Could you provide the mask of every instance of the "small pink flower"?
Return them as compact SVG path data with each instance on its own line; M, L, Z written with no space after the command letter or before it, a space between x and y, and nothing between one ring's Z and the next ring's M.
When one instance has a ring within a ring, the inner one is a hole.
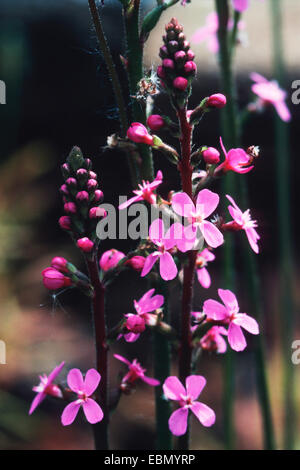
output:
M215 164L219 163L220 159L220 154L218 150L212 147L209 147L203 151L202 154L204 161L209 164Z
M228 206L228 209L234 221L241 229L245 230L249 243L253 251L258 254L259 253L259 249L257 241L261 238L255 229L257 226L257 222L251 219L250 208L243 213L232 197L226 194L227 199L233 204Z
M68 272L68 267L67 269L68 262L65 258L61 257L54 257L51 262L51 267L61 272Z
M211 284L211 279L209 274L206 268L208 262L214 261L215 257L215 256L211 251L206 248L202 251L202 252L197 254L196 265L196 270L199 283L205 288L209 288Z
M173 84L174 88L175 88L181 91L185 91L188 85L188 80L186 78L182 77L177 77L173 80Z
M111 249L103 253L100 259L99 263L100 267L103 271L107 271L116 267L118 264L126 255L122 252L115 249Z
M65 364L63 361L58 367L57 365L51 373L50 373L48 377L45 375L39 376L40 380L40 385L33 387L33 391L37 393L32 403L29 412L30 416L35 410L42 402L46 397L48 395L61 398L62 397L62 393L60 389L57 385L53 384L53 382L58 375L59 375Z
M118 360L126 364L127 365L129 370L127 374L123 377L122 381L122 385L127 384L133 384L139 379L151 386L157 386L161 383L158 380L145 376L146 369L142 368L142 367L138 361L137 363L137 359L135 359L131 362L124 357L120 355L114 353L114 357Z
M84 252L90 252L92 251L94 247L94 243L87 237L83 237L83 238L77 240L77 244L78 248L79 248Z
M251 79L256 83L252 85L252 90L259 98L259 105L262 106L270 104L274 106L280 118L285 122L291 121L291 114L285 102L287 94L284 90L281 89L276 81L269 81L264 77L257 73L251 73Z
M163 176L161 171L158 171L155 179L150 183L147 181L142 181L142 184L139 184L139 189L132 191L136 195L123 203L119 206L119 210L125 209L132 204L139 201L144 200L151 204L156 204L156 196L153 191L161 184L163 180Z
M215 108L221 109L222 108L226 105L227 101L226 96L220 93L215 93L217 94L210 95L206 103L206 105L210 107Z
M206 384L206 380L203 376L197 375L191 375L186 378L186 389L176 376L171 376L166 379L163 386L164 395L170 400L178 401L180 408L173 412L169 419L169 428L172 434L176 436L180 436L185 434L187 429L187 423L189 410L191 410L203 426L208 427L212 426L215 422L215 414L213 410L203 403L196 401Z
M200 345L202 349L211 352L215 352L220 354L226 352L227 348L227 344L222 335L227 336L228 332L224 327L220 326L214 326L200 339Z
M244 174L250 172L255 166L249 166L250 161L251 161L250 157L243 149L239 148L232 149L227 152L223 144L222 138L220 136L220 143L225 156L225 161L218 166L215 171L217 173L221 171L225 172L232 171L240 174Z
M243 313L239 313L239 307L235 294L229 290L218 289L218 293L224 305L212 299L207 300L204 302L203 311L207 316L207 320L220 321L224 321L225 324L229 324L228 335L228 341L232 349L236 351L240 351L244 350L247 344L243 333L241 327L252 334L256 335L259 334L259 327L255 319Z
M147 122L148 127L153 131L158 131L164 127L165 126L165 122L162 116L153 114L148 117Z
M99 373L94 369L89 369L86 374L84 380L80 369L71 369L67 378L68 385L73 392L77 394L78 398L74 401L66 406L62 414L61 419L62 425L65 426L72 424L76 417L81 406L82 406L85 415L88 422L92 424L99 422L103 419L103 412L101 408L94 399L90 398L98 387L101 377Z
M222 233L219 230L214 224L205 219L214 212L219 203L219 195L207 189L203 189L198 193L197 200L195 205L189 196L185 193L178 193L173 196L172 203L173 210L182 217L187 217L191 224L185 228L185 233L186 239L192 242L196 240L198 227L201 232L207 244L212 247L215 248L223 244L224 240Z
M153 144L153 136L151 136L148 132L146 128L143 124L137 122L133 122L130 126L127 132L127 137L131 140L136 143L141 143L152 146Z
M52 267L46 267L42 272L43 279L43 283L46 288L50 290L55 290L63 287L67 287L71 285L72 283L71 279L67 277L62 273L56 269Z
M58 222L59 222L60 227L64 230L70 230L71 228L71 218L68 216L64 216L60 217Z

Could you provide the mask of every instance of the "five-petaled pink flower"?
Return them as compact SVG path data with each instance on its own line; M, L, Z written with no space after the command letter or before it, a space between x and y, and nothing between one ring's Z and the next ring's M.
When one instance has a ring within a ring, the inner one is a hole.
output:
M177 267L171 255L168 251L176 245L176 240L174 234L174 224L165 232L164 222L158 218L153 221L149 229L149 239L156 245L158 249L147 257L141 274L142 277L146 276L151 270L156 261L159 259L159 267L161 278L167 281L174 279L178 273Z
M224 327L220 326L214 326L200 339L200 345L202 349L211 352L215 352L220 354L226 352L227 348L227 344L222 335L227 336L228 332Z
M229 324L228 335L228 341L232 349L236 351L240 351L244 350L247 344L243 333L241 327L247 331L255 335L259 334L259 327L256 320L244 313L239 313L239 307L235 294L229 290L218 289L218 293L224 305L212 299L207 300L204 302L203 311L207 316L207 320L220 321L224 322L225 324Z
M249 5L249 0L232 0L233 6L236 11L241 12L242 12L248 9ZM259 0L261 1L263 0Z
M234 223L238 225L241 229L245 230L249 243L252 249L255 253L259 253L259 249L257 241L261 238L255 229L257 226L257 222L251 219L250 208L243 213L232 197L226 194L227 199L231 202L232 205L229 205L228 208L229 211L234 220ZM231 221L227 224L230 225Z
M205 288L209 288L211 284L211 280L210 275L206 269L207 263L212 261L215 259L215 255L209 250L206 248L201 252L197 254L196 265L196 270L199 283Z
M150 183L147 181L143 181L142 184L139 184L139 189L132 191L136 195L123 203L119 206L119 210L125 209L132 204L138 201L144 200L152 204L156 204L156 196L153 191L161 184L163 180L163 176L161 171L158 171L155 179Z
M219 195L207 189L203 189L198 193L197 200L195 205L189 196L184 192L175 194L172 199L172 206L174 211L182 217L187 217L190 223L183 231L187 241L195 242L197 235L198 228L199 228L207 244L212 247L215 248L221 245L224 241L223 235L215 225L205 219L213 213L219 204Z
M244 174L250 172L255 166L249 166L250 162L251 162L251 158L243 149L239 148L232 149L227 152L223 144L222 138L220 136L220 143L225 156L225 161L223 162L216 168L215 173L216 174L222 171L224 172L233 171L240 174Z
M127 365L129 370L122 380L122 384L133 384L139 379L151 386L157 386L161 383L157 380L149 377L145 375L146 369L142 368L139 362L135 359L131 362L123 356L114 353L114 357Z
M134 300L134 306L137 313L135 314L129 313L124 316L127 318L125 326L129 331L129 333L125 334L124 337L127 342L133 342L137 340L140 335L140 333L144 331L146 325L155 325L157 320L157 314L151 313L158 309L163 305L164 301L164 297L161 295L153 295L156 289L151 289L145 293L138 301Z
M73 392L77 394L78 398L66 406L61 417L61 421L64 426L72 424L75 419L80 408L82 405L85 416L88 422L92 424L99 422L103 419L103 412L101 408L94 399L90 398L98 387L101 377L99 373L94 369L89 369L86 374L84 380L80 369L73 369L69 371L67 379L68 385Z
M172 433L177 436L180 436L186 433L188 416L189 410L191 410L204 427L212 426L215 422L215 413L210 407L198 401L196 401L206 384L206 380L203 376L197 375L191 375L186 378L186 389L176 376L171 376L166 379L163 385L164 394L169 400L179 401L180 408L173 412L169 419L169 428Z
M264 77L257 73L252 73L250 76L253 81L255 82L252 86L252 90L259 98L258 106L262 106L270 104L274 106L279 116L283 121L287 122L291 120L291 114L285 102L287 94L284 90L281 89L276 81L269 81Z
M40 385L33 387L33 391L37 393L31 405L29 412L30 416L34 412L36 408L40 405L47 395L50 395L56 397L62 397L62 393L60 389L57 385L53 384L53 382L58 375L59 375L65 364L63 361L60 365L56 366L52 372L48 376L44 375L39 376L40 380Z

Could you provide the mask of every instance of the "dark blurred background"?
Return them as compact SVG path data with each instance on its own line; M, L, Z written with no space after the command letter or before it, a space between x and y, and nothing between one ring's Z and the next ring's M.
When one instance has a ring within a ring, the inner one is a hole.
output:
M92 438L89 427L81 416L72 427L62 428L60 421L61 404L47 400L31 418L27 414L33 395L30 388L38 382L37 374L46 372L65 359L68 368L61 374L64 381L67 369L75 366L86 370L94 365L92 334L87 301L79 293L67 292L57 297L50 295L42 285L41 272L55 255L63 256L84 269L82 259L66 234L60 230L57 221L62 212L61 198L58 189L61 184L60 166L73 145L80 145L86 157L91 157L107 201L117 205L119 195L130 195L131 189L125 154L103 150L107 136L118 130L117 114L104 62L98 50L86 0L45 1L41 0L0 0L0 79L6 83L7 103L0 106L1 139L0 152L0 338L7 344L7 365L0 365L0 449L92 449ZM282 364L279 338L278 285L279 281L273 113L271 109L248 120L243 139L243 146L260 145L261 155L254 170L248 177L253 213L258 220L261 237L261 252L259 259L265 316L264 325L273 408L277 434L280 442L282 423ZM252 100L249 73L254 70L272 78L272 53L268 6L254 2L245 16L248 41L238 50L236 70L240 105L244 106ZM141 384L134 395L122 398L120 406L112 417L112 447L122 449L154 448L153 390ZM296 189L299 184L298 137L300 108L291 103L291 82L299 78L299 51L297 43L300 6L298 0L284 0L284 35L287 66L286 86L289 106L293 115L290 132L292 178L291 182L292 222L294 235L299 226ZM236 424L239 448L258 448L262 446L261 423L255 388L252 342L248 335L249 348L237 357L236 396ZM208 430L194 424L192 448L222 448L222 388L223 358L203 355L200 372L209 378L204 400L216 410L218 418L215 426ZM164 24L172 16L178 16L188 36L205 23L206 15L213 10L213 0L200 1L194 0L185 9L179 5L165 13L147 43L145 71L159 64L158 51ZM126 272L110 289L108 303L109 322L114 325L124 313L131 311L133 298L139 298L146 289L146 283L136 274ZM219 90L219 73L217 59L202 45L192 45L196 54L198 73L189 107L197 105L203 97ZM106 0L101 12L104 25L120 74L124 77L119 56L125 53L122 18L118 0ZM130 358L138 357L151 375L151 336L145 333L145 341L129 345L119 344L112 349ZM196 135L198 143L217 146L220 133L218 113L209 113ZM176 170L157 153L154 164L164 172L163 195L180 186ZM204 299L215 294L220 282L220 255L210 270L215 282L208 292L197 286L194 310L200 310ZM240 277L237 264L240 304L247 313L247 286ZM114 247L126 252L132 247L131 241L103 242L102 250ZM165 94L160 94L155 101L157 111L172 112ZM170 283L172 314L176 319L178 304L177 287ZM112 358L111 365L112 384L117 384L120 364ZM299 307L299 282L296 276L294 289ZM143 1L144 12L151 8L155 1ZM300 338L299 321L296 326L294 339ZM295 254L296 274L298 269L299 250ZM300 384L296 369L296 387Z

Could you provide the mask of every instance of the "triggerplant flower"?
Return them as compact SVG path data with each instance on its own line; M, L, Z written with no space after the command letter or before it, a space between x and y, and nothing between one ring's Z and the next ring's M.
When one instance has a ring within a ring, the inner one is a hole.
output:
M200 345L202 349L211 352L215 352L220 354L226 352L227 348L227 344L222 335L227 336L228 332L224 327L220 326L214 326L200 339Z
M80 369L71 369L67 378L68 385L73 392L77 394L78 398L66 406L62 414L61 419L62 424L65 426L72 424L75 419L80 408L82 405L85 416L88 422L92 424L99 422L103 419L103 412L101 408L94 399L90 398L98 387L101 377L99 373L94 369L89 369L86 374L84 380Z
M60 365L56 366L52 372L47 377L45 374L39 377L40 379L40 385L33 387L33 391L37 393L32 403L29 412L30 416L35 410L42 402L46 397L48 395L61 398L62 397L62 393L60 389L57 385L53 384L53 382L58 375L59 375L65 364L63 361Z
M123 356L114 353L114 357L128 366L128 373L124 376L122 380L121 387L128 384L131 385L135 383L139 379L151 386L157 386L161 383L157 380L149 377L145 375L146 369L142 368L139 362L135 359L131 362Z
M163 180L163 176L160 170L157 172L156 178L150 183L147 181L142 181L142 184L139 184L139 189L132 191L136 195L123 203L119 207L119 211L126 208L135 202L139 201L144 200L151 204L156 204L156 196L153 191L161 184Z
M179 436L186 434L188 415L190 409L203 426L208 427L212 426L215 422L215 413L210 407L198 401L196 401L206 384L206 380L203 376L197 375L191 375L186 378L186 389L176 376L171 376L166 379L163 386L164 395L170 400L178 401L180 408L173 412L169 419L169 428L172 434Z
M235 294L229 290L218 289L218 293L224 305L212 299L207 300L204 302L203 311L207 316L207 320L221 321L225 324L229 324L228 335L228 341L232 349L236 351L240 351L244 350L247 344L243 333L241 327L247 331L255 335L259 334L259 327L255 319L244 313L239 313L239 307Z
M215 170L215 175L222 171L223 172L233 171L240 174L244 174L250 172L255 166L249 166L250 162L251 162L251 158L243 149L239 148L232 149L227 152L223 144L222 138L220 136L220 142L223 152L225 156L225 161L220 164Z
M199 283L205 288L209 288L211 284L211 280L210 275L206 269L207 263L212 261L215 259L215 255L209 250L206 248L197 254L196 265L196 271Z
M252 249L255 253L259 253L259 249L257 241L261 238L255 229L257 226L257 222L251 219L250 208L243 213L232 197L226 194L227 199L233 204L228 206L229 211L234 220L234 222L239 228L245 230L249 243ZM231 224L231 222L227 223L229 224L225 224L225 226Z

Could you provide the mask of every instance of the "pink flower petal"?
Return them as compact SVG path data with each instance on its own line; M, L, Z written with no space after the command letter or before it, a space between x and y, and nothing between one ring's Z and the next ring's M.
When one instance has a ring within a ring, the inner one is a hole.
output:
M72 424L76 417L78 412L81 405L81 402L78 400L67 405L63 411L61 418L62 425L65 426Z
M200 256L204 258L207 261L211 261L215 260L215 256L211 251L206 248L200 253Z
M197 270L197 277L200 284L205 288L209 288L211 284L211 279L209 274L206 268L204 267L202 268Z
M124 335L124 337L125 341L130 343L134 342L139 338L140 334L136 334L131 332Z
M274 103L274 106L280 118L285 122L289 122L291 119L291 114L285 102L283 101L279 101Z
M203 218L207 218L208 217L214 212L217 207L219 203L219 198L218 194L211 191L207 189L203 189L198 193L196 205L196 209L201 212Z
M205 313L206 314L208 319L215 320L215 321L222 320L226 319L228 315L227 309L220 303L212 299L209 299L204 302L203 309L203 313Z
M67 377L67 382L72 391L77 392L83 391L84 389L84 383L82 374L80 370L75 368L71 370L70 370Z
M177 275L178 271L177 267L170 253L166 252L160 257L160 274L162 278L163 279L167 281L170 280L174 279Z
M88 395L86 396L90 396L94 393L98 386L101 379L101 376L98 371L92 368L87 371L84 382L85 392Z
M155 244L160 242L163 238L165 229L164 228L164 224L162 219L157 218L157 219L154 220L150 226L149 231L149 236L150 240L154 242Z
M195 210L195 206L193 202L189 196L185 193L181 192L183 193L178 193L173 196L172 199L172 207L175 212L179 215L183 217L189 217L194 210Z
M236 351L242 351L246 348L247 344L243 333L241 328L237 325L235 325L232 321L229 326L228 333L228 341L232 349Z
M174 411L170 417L168 422L169 424L169 428L172 434L176 436L180 436L185 434L187 429L188 408L179 408L178 410Z
M246 10L249 6L249 0L233 0L233 5L235 10L239 12L242 12Z
M253 251L257 254L259 253L259 248L257 242L258 239L260 239L260 237L254 228L246 228L245 231L250 245Z
M213 224L212 223L205 220L200 226L200 229L207 244L213 248L215 248L223 244L224 243L224 239L223 235L217 227Z
M259 326L256 320L246 314L240 314L232 321L237 325L238 325L242 327L249 332L255 335L259 334Z
M229 290L219 289L218 290L218 294L230 312L237 312L239 311L239 307L235 294Z
M151 386L157 386L161 383L156 379L145 376L144 376L140 378L142 379L140 380L142 380L146 383Z
M187 394L193 399L191 400L196 400L199 396L206 384L206 380L203 376L197 375L191 375L186 378L186 386Z
M214 412L211 408L204 404L199 402L194 402L191 407L191 410L204 427L208 427L212 426L215 422L216 417Z
M52 383L52 381L54 381L57 376L58 376L65 365L65 361L61 362L56 368L55 366L54 370L49 374L48 379L48 383Z
M178 226L182 225L178 223L174 224L173 223L167 231L163 238L163 242L166 250L168 250L172 248L176 245L176 241L177 241L175 237L177 236L177 231L181 228ZM181 234L183 234L183 227L181 230ZM180 237L180 232L179 235Z
M153 266L157 260L159 256L156 254L152 253L146 258L145 263L143 269L141 273L141 277L143 277L147 275L151 270Z
M163 385L163 390L164 394L168 399L177 401L181 400L181 395L186 395L186 391L184 387L180 381L176 376L169 376L165 381Z
M47 395L45 393L41 392L42 393L38 393L33 400L29 411L29 415L31 415L39 405L43 402Z
M259 74L255 72L254 72L250 74L250 77L254 82L259 83L268 83L268 80L266 78Z
M129 360L122 356L117 354L114 354L114 357L118 360L124 363L129 366L131 365L131 362Z
M129 199L120 205L119 205L118 209L121 210L122 210L128 207L132 204L138 201L144 200L143 199L143 198L140 194Z
M88 398L83 404L83 408L86 418L89 423L94 424L101 421L103 418L103 412L101 408L98 403L94 400L90 398Z

